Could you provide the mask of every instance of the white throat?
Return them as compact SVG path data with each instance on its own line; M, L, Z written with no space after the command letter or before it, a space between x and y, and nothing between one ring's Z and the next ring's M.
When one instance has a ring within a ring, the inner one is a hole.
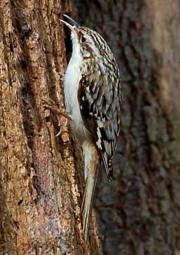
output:
M72 55L65 74L64 88L65 102L66 111L71 117L72 118L71 127L75 134L77 134L81 137L84 136L84 135L87 131L84 126L80 111L78 97L79 82L81 78L81 75L80 68L82 64L82 57L80 51L80 45L79 45L77 37L72 33L71 32L72 44L73 44Z

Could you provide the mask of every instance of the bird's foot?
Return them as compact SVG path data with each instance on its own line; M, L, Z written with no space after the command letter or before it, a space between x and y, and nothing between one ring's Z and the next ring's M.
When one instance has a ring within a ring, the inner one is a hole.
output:
M63 116L64 117L69 120L73 120L72 119L68 114L63 111L65 110L60 109L56 106L54 101L50 99L49 100L45 99L43 99L43 103L45 108L48 109L57 115Z
M64 110L60 109L57 107L55 102L51 99L42 99L43 105L45 109L49 110L55 115L56 119L55 121L54 116L52 116L54 121L58 123L59 130L56 135L57 136L61 135L64 141L64 142L68 141L67 131L67 127L68 121L72 119L69 115L64 112Z

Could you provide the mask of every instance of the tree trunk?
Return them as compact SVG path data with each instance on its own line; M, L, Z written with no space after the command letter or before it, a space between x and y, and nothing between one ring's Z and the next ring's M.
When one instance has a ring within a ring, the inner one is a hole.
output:
M63 109L63 87L62 78L66 64L63 27L59 20L62 13L70 10L71 6L68 1L63 8L62 1L40 0L11 0L0 0L0 117L0 220L0 254L36 254L40 255L51 254L101 254L96 234L95 224L92 232L90 245L85 245L82 230L80 208L82 197L79 183L83 184L79 173L82 169L81 159L76 165L75 149L70 138L66 118L56 116L43 106L43 100L52 99L59 108ZM56 136L57 132L61 135Z
M114 165L115 180L110 183L100 180L97 189L96 210L98 218L100 237L102 241L104 254L137 255L147 254L152 255L172 254L176 255L180 254L180 193L179 184L180 162L180 103L179 99L180 87L180 75L178 71L180 60L180 19L178 11L180 7L178 0L141 0L137 1L125 0L74 1L74 5L69 1L33 0L28 1L16 0L0 0L0 144L0 254L78 254L102 254L96 233L95 218L90 230L90 245L85 245L82 232L80 209L82 194L82 164L80 155L70 138L66 118L58 117L43 107L43 99L52 99L59 108L63 109L62 77L66 64L63 29L59 21L60 15L65 12L79 17L80 23L99 31L108 42L116 56L122 76L123 103L120 140Z
M180 90L180 74L179 70L180 56L180 18L179 14L180 4L178 0L173 1L167 0L141 0L137 1L125 0L109 0L105 1L101 0L84 1L79 0L75 1L81 24L99 31L108 42L116 56L122 77L123 101L120 142L114 167L115 180L111 183L104 181L99 181L96 203L96 210L99 221L99 229L102 240L104 254L137 255L150 254L148 255L180 254L180 244L179 240L180 234L180 190L179 186L180 170L180 102L179 98Z

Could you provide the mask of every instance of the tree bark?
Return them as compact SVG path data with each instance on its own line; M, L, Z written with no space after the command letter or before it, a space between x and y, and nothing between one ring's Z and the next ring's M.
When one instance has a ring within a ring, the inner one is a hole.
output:
M115 180L111 183L100 180L98 184L96 204L96 210L99 221L99 229L102 240L104 254L137 255L150 254L148 255L180 254L180 245L179 241L180 233L180 191L179 187L180 167L180 102L179 98L180 88L180 74L178 70L180 61L180 20L179 11L180 5L178 0L173 1L167 0L141 0L137 1L125 0L118 1L114 0L83 1L77 0L76 5L80 23L101 33L112 49L116 56L122 77L122 84L123 98L120 141L114 166Z
M67 1L63 6L62 1L38 0L22 1L0 0L0 117L0 220L0 254L43 254L101 254L96 232L95 223L91 236L91 241L89 245L84 243L84 239L82 231L80 207L81 203L81 192L82 180L79 173L82 169L82 164L80 158L76 164L75 148L70 138L66 118L58 117L44 107L43 100L53 100L59 108L63 109L63 76L66 64L63 27L59 20L62 13L71 10L71 3ZM56 136L57 132L61 135Z
M70 138L66 119L58 117L43 107L43 99L52 99L59 108L63 109L63 75L66 64L63 30L58 18L65 12L79 18L81 24L92 28L101 33L108 42L116 56L122 76L123 103L120 140L114 165L115 180L110 183L101 179L97 186L96 212L99 224L99 231L103 247L103 254L138 255L148 254L152 255L173 254L180 254L180 191L179 187L180 159L180 103L178 93L180 93L179 55L180 45L180 20L178 11L180 7L178 0L149 0L130 1L100 0L68 1L34 0L28 1L14 0L1 0L0 7L0 144L0 254L96 254L102 254L97 236L94 216L90 229L90 244L86 245L83 239L80 210L83 186L81 154ZM67 38L67 49L69 53L69 39Z

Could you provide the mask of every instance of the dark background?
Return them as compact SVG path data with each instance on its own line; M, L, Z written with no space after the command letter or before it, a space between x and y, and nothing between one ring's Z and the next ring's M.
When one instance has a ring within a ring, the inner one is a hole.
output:
M114 172L115 180L109 183L106 178L101 176L97 185L95 207L98 219L99 230L104 254L135 254L139 255L144 254L158 255L163 254L174 254L175 250L179 244L180 202L179 173L180 169L179 138L179 112L180 106L178 93L180 93L178 66L180 58L176 53L180 51L180 34L177 26L180 22L180 17L175 8L180 8L178 1L171 5L171 1L150 1L114 0L82 1L74 1L77 11L74 16L82 25L87 26L99 32L109 44L116 57L120 71L123 97L120 140L114 164Z

